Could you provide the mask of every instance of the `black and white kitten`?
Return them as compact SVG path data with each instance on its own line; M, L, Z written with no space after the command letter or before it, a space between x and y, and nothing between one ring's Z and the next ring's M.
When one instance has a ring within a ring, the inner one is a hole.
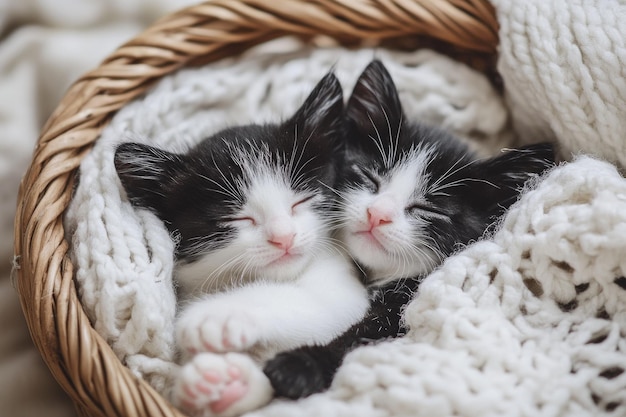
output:
M403 308L410 301L422 278L429 273L457 248L479 238L517 198L526 181L554 164L554 151L550 144L542 144L511 151L490 159L479 159L458 139L442 131L405 120L396 88L389 74L379 61L374 61L367 67L358 80L346 108L348 127L348 148L337 192L340 197L338 213L335 220L339 227L340 239L365 272L370 288L371 305L366 317L330 343L303 347L280 354L266 364L265 371L279 397L299 398L328 388L337 369L348 352L360 345L385 338L399 336L406 332L401 319Z
M272 398L271 387L259 364L279 352L307 344L327 343L363 317L368 307L368 296L355 266L331 243L329 213L338 168L343 121L343 100L341 87L334 74L328 74L318 84L294 116L281 124L249 125L226 129L206 139L184 154L172 153L142 144L128 143L119 145L115 154L115 168L132 205L152 210L165 224L177 241L177 278L183 298L188 300L181 310L176 323L176 337L183 356L183 363L171 395L174 403L195 416L231 416L259 407Z

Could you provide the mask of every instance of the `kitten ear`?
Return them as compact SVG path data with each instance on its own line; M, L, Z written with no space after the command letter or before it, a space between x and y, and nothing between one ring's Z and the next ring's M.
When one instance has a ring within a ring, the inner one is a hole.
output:
M536 177L555 165L555 149L551 143L542 143L526 146L521 148L507 150L504 154L486 160L474 165L470 168L473 172L472 176L478 180L472 184L471 194L479 197L485 210L492 216L498 216L504 213L518 199L520 191L528 180Z
M379 138L385 142L390 141L397 133L403 118L403 112L396 87L389 73L380 60L375 60L370 63L359 77L346 106L346 114L350 127L357 130L358 136L350 135L350 140L365 141L368 135L373 138Z
M321 79L295 114L283 126L291 136L297 132L296 139L300 144L315 151L327 152L339 142L343 121L343 92L339 81L333 73L329 73Z
M114 163L117 173L130 201L134 205L152 209L158 213L162 212L166 203L166 195L175 179L178 168L182 163L181 155L176 154L143 144L135 143L122 143L115 150Z

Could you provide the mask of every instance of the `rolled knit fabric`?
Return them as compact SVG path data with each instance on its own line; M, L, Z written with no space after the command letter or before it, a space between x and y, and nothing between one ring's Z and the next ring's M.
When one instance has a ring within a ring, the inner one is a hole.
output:
M507 100L510 107L516 131L525 142L556 138L567 154L590 153L626 167L626 24L626 3L619 1L593 0L524 0L492 0L500 27L500 39L498 69L504 81Z

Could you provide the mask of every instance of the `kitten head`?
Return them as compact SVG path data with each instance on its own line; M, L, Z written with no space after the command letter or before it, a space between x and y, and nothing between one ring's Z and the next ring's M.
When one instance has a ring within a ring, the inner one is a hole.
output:
M236 282L223 282L225 276L230 280L246 280L259 278L278 279L294 278L325 244L327 237L326 213L331 199L329 191L335 183L343 107L341 86L333 74L328 74L319 83L294 115L281 124L249 125L226 129L204 140L186 154L175 154L142 144L124 143L117 148L114 161L118 175L131 203L151 210L160 217L178 241L177 254L179 262L177 274L183 284L222 287Z
M368 279L375 283L383 283L397 278L417 276L428 273L458 246L479 238L485 231L517 198L520 190L528 179L545 170L555 160L551 145L535 145L522 150L510 151L491 159L477 159L459 139L443 131L423 125L406 121L396 89L390 76L380 61L374 61L367 67L358 80L346 107L348 130L346 160L338 187L341 198L339 211L340 237L354 258L368 270Z

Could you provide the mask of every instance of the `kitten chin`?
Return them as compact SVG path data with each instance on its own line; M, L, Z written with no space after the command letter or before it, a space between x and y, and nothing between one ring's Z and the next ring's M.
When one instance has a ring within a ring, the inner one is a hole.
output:
M431 248L423 247L416 253L411 253L406 250L395 253L390 252L388 248L390 245L375 231L348 231L344 229L339 235L341 240L349 251L356 262L367 270L367 283L374 285L383 285L393 280L427 274L440 262L441 255Z

